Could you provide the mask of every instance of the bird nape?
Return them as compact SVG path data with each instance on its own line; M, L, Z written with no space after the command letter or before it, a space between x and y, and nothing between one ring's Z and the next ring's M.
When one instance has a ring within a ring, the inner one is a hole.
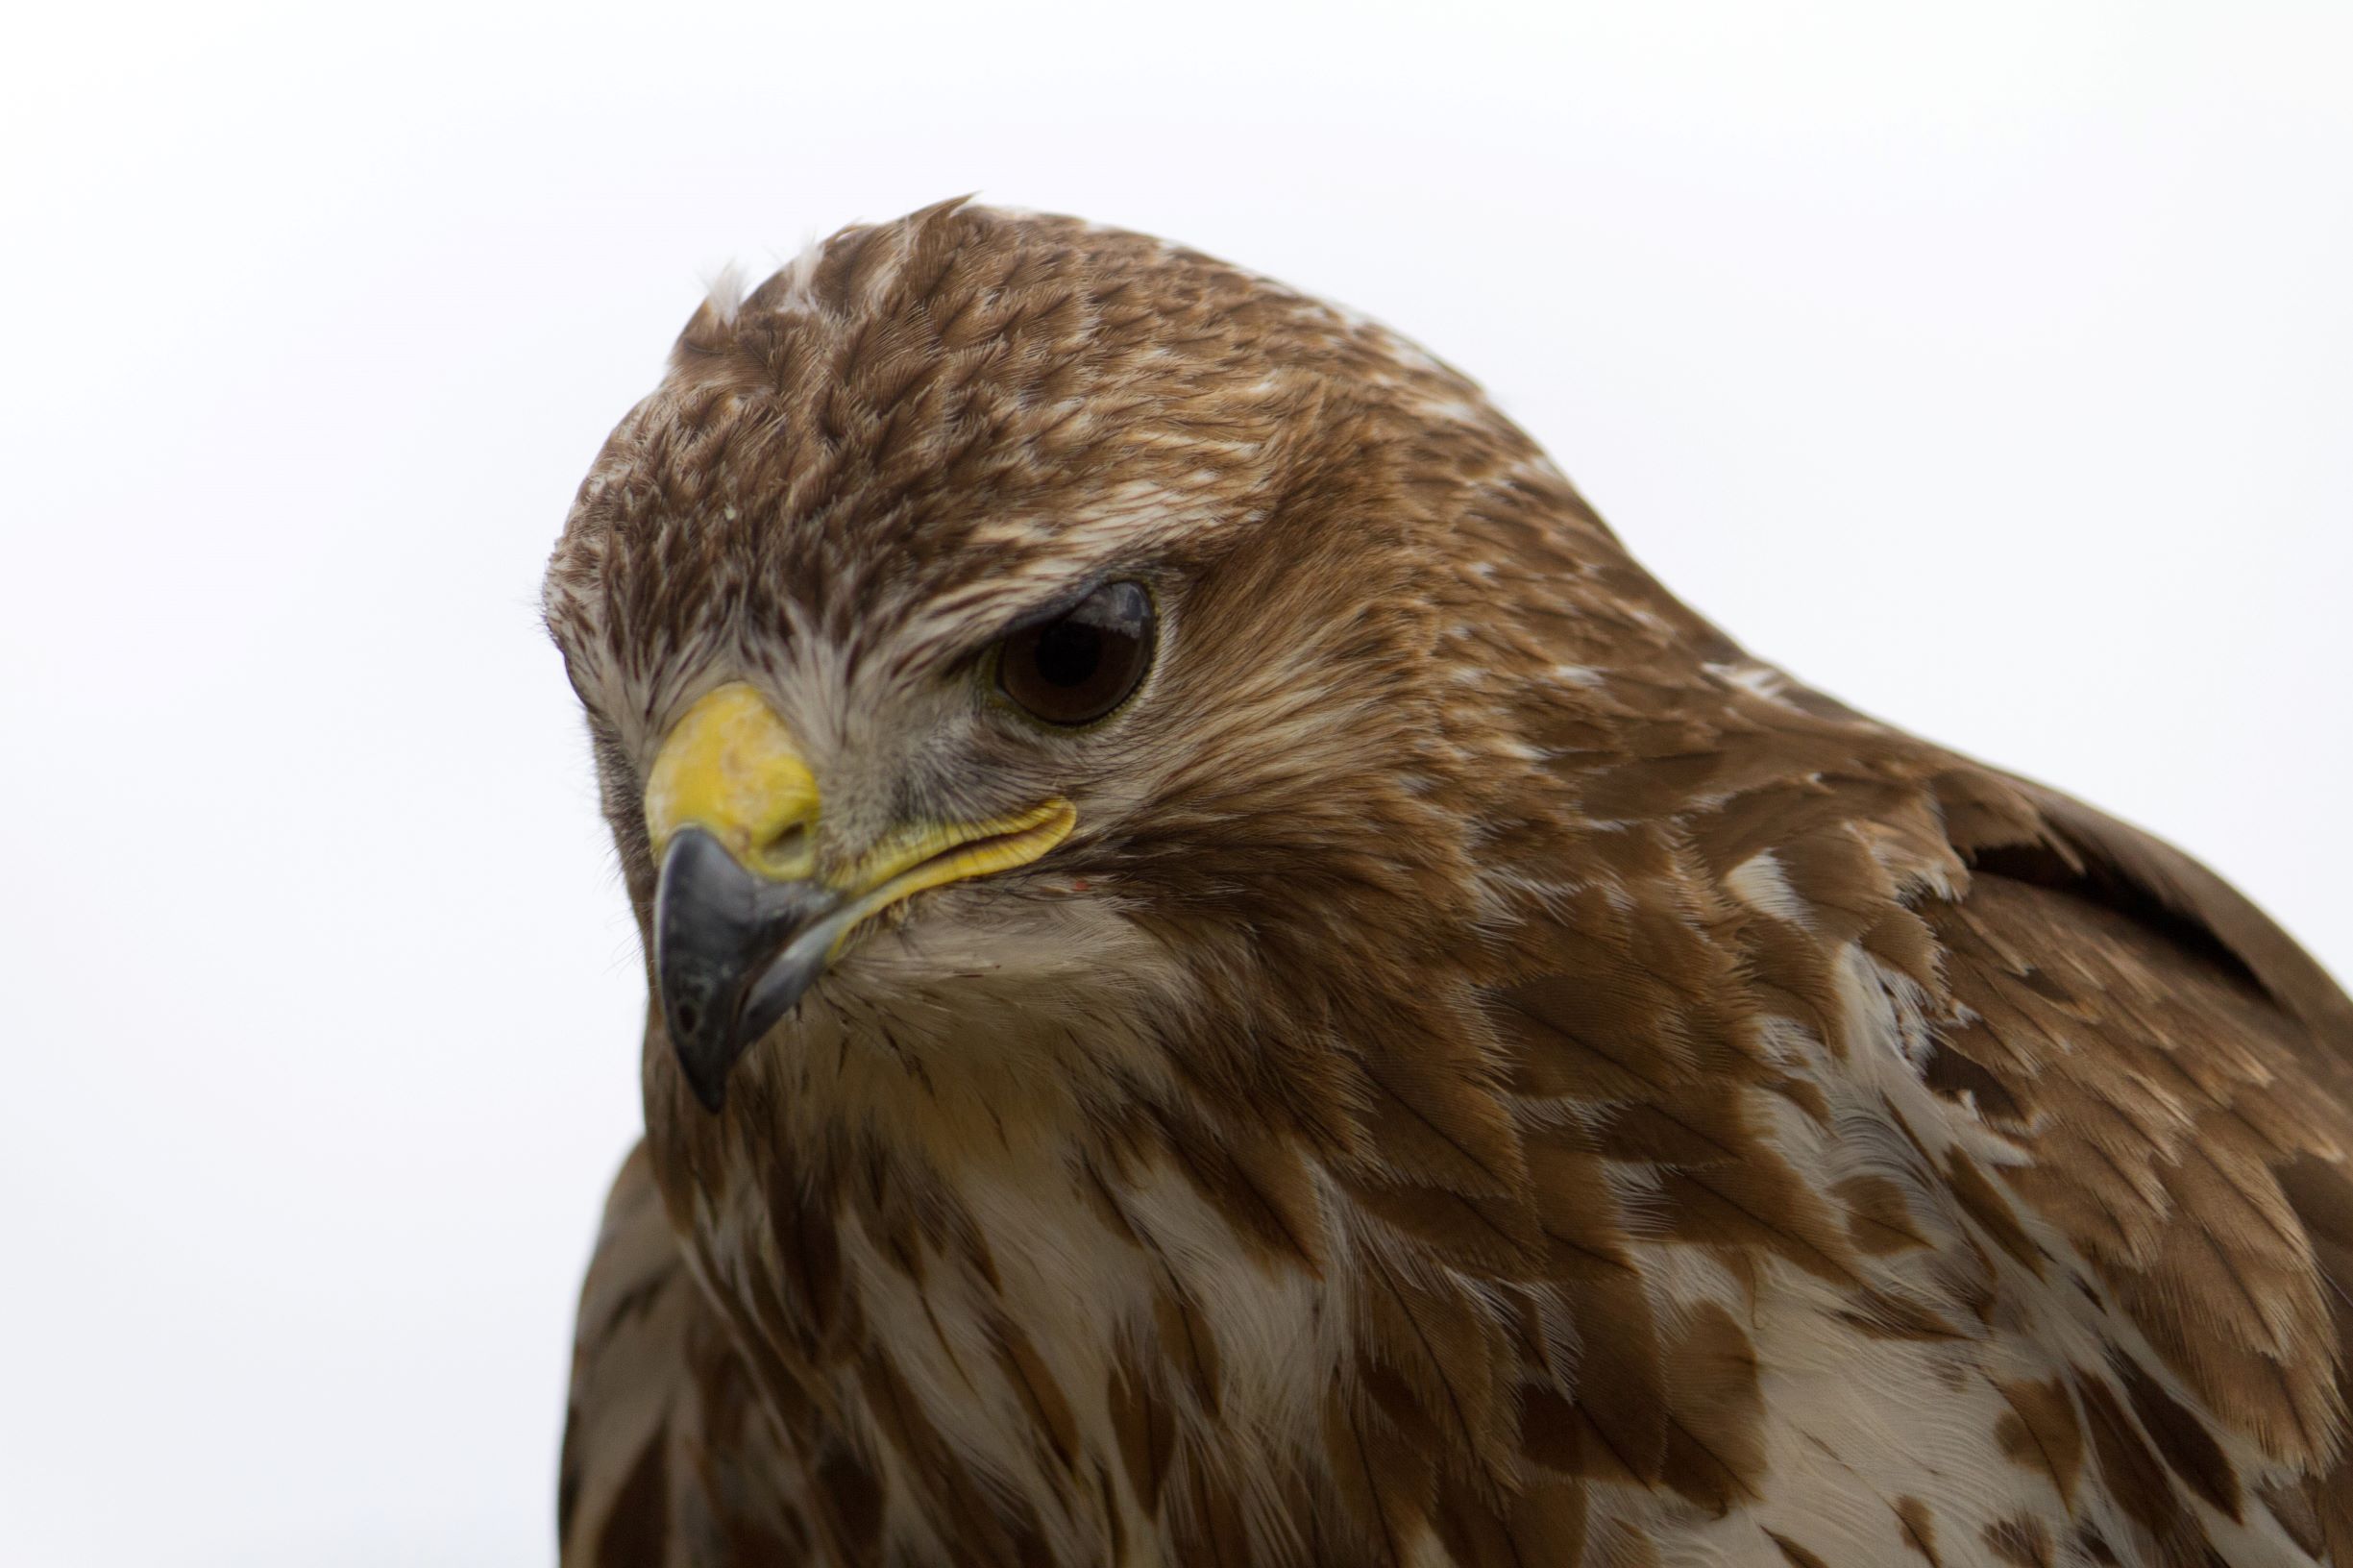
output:
M581 1305L558 1513L566 1565L684 1564L2320 1564L2353 1568L2347 1361L2353 1351L2353 1003L2260 911L2179 851L2067 798L1858 715L1749 656L1650 578L1541 452L1461 375L1380 326L1157 238L955 202L835 235L743 298L706 301L583 483L547 576L546 616L583 705L652 989L642 1061L647 1136L615 1185Z

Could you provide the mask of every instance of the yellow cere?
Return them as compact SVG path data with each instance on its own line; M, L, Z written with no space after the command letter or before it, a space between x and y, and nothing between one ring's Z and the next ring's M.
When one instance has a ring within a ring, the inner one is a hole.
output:
M657 860L676 831L694 825L710 832L745 867L779 880L806 877L813 871L812 836L820 807L818 785L782 722L753 688L738 681L719 688L700 698L675 725L654 761L645 797L646 818Z

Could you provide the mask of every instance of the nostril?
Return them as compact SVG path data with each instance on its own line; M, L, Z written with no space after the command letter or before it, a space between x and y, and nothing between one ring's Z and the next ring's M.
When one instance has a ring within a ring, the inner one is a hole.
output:
M791 822L752 846L756 858L770 867L795 866L809 854L809 832L805 822Z
M688 1003L680 1006L677 1010L678 1020L682 1029L691 1032L698 1027L699 1019L699 1010L694 1004Z

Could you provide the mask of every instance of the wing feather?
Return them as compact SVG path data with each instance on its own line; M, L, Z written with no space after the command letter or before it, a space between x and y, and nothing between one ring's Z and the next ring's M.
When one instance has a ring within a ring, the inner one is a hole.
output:
M2145 1521L2173 1517L2152 1480L2235 1513L2241 1489L2205 1425L2251 1442L2285 1473L2254 1490L2311 1498L2312 1528L2345 1534L2353 1497L2353 1003L2311 956L2240 893L2173 845L2039 785L2018 784L2032 815L1952 814L1954 845L1972 869L1966 894L1921 910L1947 951L1950 999L1961 1017L1939 1040L1969 1070L1928 1081L1956 1094L1973 1074L1991 1081L2010 1109L1990 1118L2030 1157L1997 1176L2091 1262L2097 1286L2156 1351L2158 1368L2120 1360L2109 1382L2083 1368L2075 1382L2103 1462L2145 1507ZM2161 1372L2197 1408L2193 1412L2158 1381Z

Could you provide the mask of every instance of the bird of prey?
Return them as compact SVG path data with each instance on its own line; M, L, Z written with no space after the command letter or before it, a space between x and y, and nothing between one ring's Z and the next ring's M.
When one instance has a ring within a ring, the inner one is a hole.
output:
M581 1306L558 1508L565 1564L1754 1566L2353 1565L2353 1005L2311 958L2211 870L2096 810L1863 716L1749 655L1648 576L1543 453L1458 372L1379 325L1158 238L952 202L835 235L746 295L715 290L582 484L547 576L546 614L582 704L648 966L643 1141L613 1188Z

